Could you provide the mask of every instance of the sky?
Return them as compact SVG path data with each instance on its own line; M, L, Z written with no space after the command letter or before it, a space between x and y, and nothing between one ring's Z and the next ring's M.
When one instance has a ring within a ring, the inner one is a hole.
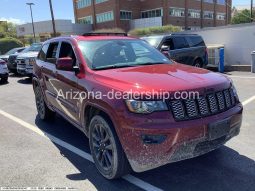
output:
M0 0L0 20L5 20L16 23L17 24L21 24L31 22L31 18L29 8L26 4L27 2L31 2L35 4L35 6L33 6L33 11L34 21L50 20L51 18L49 7L49 1L47 0ZM74 21L73 3L73 0L52 0L55 18L56 19L69 19ZM233 0L233 6L237 6L239 5L243 6L247 5L247 7L250 3L250 0Z
M0 0L0 20L5 20L13 22L17 24L21 24L31 22L31 18L29 6L25 3L30 2L35 4L36 5L32 6L33 12L34 21L50 20L51 16L49 6L49 0ZM54 12L55 19L69 19L74 21L73 1L71 0L52 0L52 1Z

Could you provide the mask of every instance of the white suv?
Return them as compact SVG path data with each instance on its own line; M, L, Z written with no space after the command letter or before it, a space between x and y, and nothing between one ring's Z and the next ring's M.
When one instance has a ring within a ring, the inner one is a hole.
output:
M9 72L7 66L7 64L4 60L0 59L0 75L1 83L6 83L8 80Z

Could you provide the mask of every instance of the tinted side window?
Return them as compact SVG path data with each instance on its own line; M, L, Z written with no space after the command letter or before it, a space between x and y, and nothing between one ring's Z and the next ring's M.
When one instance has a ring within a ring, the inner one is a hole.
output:
M56 63L57 55L58 44L60 43L56 42L53 42L55 43L50 43L49 46L47 53L46 59L48 63L49 62L54 64Z
M173 39L172 38L168 38L170 39L166 39L163 43L162 46L165 46L169 48L169 50L174 50L174 46Z
M46 56L49 45L50 44L45 44L40 51L38 57L39 60L45 61L46 60Z
M183 37L173 37L174 49L177 49L188 48L189 46L185 38Z
M191 37L186 37L187 40L191 47L205 46L205 44L202 38L203 37L197 36L189 36Z
M72 58L73 62L73 65L77 64L76 63L76 57L72 47L70 43L64 42L62 42L61 45L59 56L59 58L69 57Z

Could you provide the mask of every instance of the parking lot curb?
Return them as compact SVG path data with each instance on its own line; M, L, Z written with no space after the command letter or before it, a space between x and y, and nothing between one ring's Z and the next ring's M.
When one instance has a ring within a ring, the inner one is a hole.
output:
M244 72L251 72L251 65L228 65L226 66L225 67L225 72L239 71ZM214 71L218 71L218 67L207 67L207 69Z

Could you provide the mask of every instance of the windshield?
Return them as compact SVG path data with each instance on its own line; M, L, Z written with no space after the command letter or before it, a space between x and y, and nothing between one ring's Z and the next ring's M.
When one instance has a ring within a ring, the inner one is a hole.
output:
M39 52L41 50L42 44L40 43L36 43L32 44L30 47L26 48L23 52L22 50L23 54L25 52L35 51L33 52Z
M156 48L158 47L163 38L162 36L154 36L150 37L142 37L141 39L145 40L146 41L152 46Z
M131 67L140 65L157 64L169 64L173 63L169 60L157 50L149 45L149 44L141 40L103 40L99 41L79 41L79 47L82 51L83 55L91 69L103 69L110 68L127 67Z
M21 53L25 53L29 52L30 48L30 46L26 48L22 51L21 52Z

